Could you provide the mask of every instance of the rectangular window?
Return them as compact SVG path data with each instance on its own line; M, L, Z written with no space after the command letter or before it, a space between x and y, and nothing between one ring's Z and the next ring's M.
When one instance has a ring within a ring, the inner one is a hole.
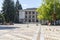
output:
M30 14L31 14L30 10L29 13Z
M27 14L26 10L25 13L26 14Z
M33 19L35 16L32 16Z
M31 19L29 19L29 22L31 22Z
M38 22L38 19L35 21Z
M31 16L28 17L31 18Z
M24 17L27 18L27 16Z
M35 12L32 13L35 14Z
M33 22L35 22L34 18L32 21Z

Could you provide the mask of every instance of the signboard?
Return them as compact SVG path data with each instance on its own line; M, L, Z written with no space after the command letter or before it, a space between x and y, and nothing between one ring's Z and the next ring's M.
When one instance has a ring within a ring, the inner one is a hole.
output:
M44 34L44 40L60 40L60 27L55 27L57 26L53 27L54 26L51 27L45 26L40 28L42 28L42 29L41 33Z

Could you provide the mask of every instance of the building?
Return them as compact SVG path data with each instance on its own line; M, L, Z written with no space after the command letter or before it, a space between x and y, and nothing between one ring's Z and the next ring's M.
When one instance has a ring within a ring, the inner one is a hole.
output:
M26 23L38 23L40 21L37 19L37 15L38 13L36 11L37 8L26 8L28 9L20 10L19 13L19 22Z

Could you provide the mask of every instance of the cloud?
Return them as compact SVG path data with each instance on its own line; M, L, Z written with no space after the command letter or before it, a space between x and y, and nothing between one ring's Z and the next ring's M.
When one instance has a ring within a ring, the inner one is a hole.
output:
M22 6L29 6L26 4L22 4Z
M25 9L29 6L27 4L22 4L23 9Z

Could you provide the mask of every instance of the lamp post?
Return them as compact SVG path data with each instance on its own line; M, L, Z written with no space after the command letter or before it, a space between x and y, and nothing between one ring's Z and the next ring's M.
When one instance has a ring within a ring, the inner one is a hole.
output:
M29 28L29 24L27 20L27 28ZM28 20L28 19L27 19Z
M29 27L29 20L28 19L29 19L28 15L29 16L27 12L27 27L28 29Z
M53 16L54 25L56 25L55 20L56 22L56 13L53 13L52 17Z
M56 25L55 20L56 22L56 17L55 6L55 0L54 1L54 11L53 15L54 25Z

